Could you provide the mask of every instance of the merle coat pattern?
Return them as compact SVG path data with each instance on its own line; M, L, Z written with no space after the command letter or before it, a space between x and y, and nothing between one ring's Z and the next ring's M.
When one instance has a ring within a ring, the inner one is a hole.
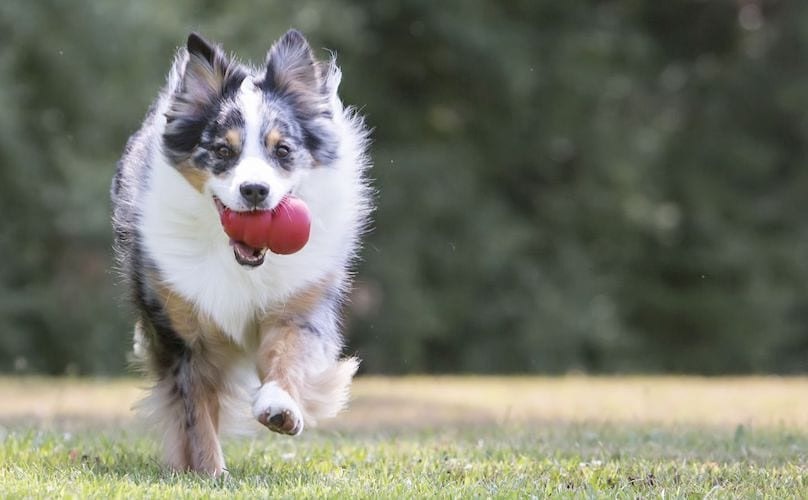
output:
M262 68L252 68L236 60L194 33L189 36L186 47L179 49L166 84L139 129L128 141L112 184L113 220L118 268L129 288L138 314L134 337L134 357L154 379L154 386L140 407L164 434L165 460L171 468L220 475L226 470L218 435L226 428L243 429L253 420L278 433L296 435L319 419L335 416L346 404L349 386L359 361L343 357L338 313L349 285L350 271L371 206L365 174L369 164L366 152L368 133L360 116L342 105L336 91L342 76L334 61L316 62L305 37L292 29L273 45ZM288 193L306 202L313 216L310 242L294 255L278 255L229 240L218 219L223 206L236 211L272 209ZM246 197L244 184L262 186L262 197Z

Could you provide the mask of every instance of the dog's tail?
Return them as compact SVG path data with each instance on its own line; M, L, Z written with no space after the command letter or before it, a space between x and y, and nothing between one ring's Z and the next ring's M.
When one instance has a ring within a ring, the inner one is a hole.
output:
M300 401L306 424L314 427L319 419L335 417L347 405L350 395L350 385L359 365L359 360L353 357L340 360L327 369L320 373L309 377L306 381L304 390L300 391L302 401Z

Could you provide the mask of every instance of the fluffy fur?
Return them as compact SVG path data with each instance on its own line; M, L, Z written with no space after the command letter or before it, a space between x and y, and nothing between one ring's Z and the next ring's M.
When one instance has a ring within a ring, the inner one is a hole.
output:
M156 381L148 397L140 406L164 433L166 463L174 468L218 475L226 470L218 436L225 427L241 428L249 416L275 432L295 435L321 418L335 416L347 402L349 385L359 363L354 358L340 359L339 309L349 284L350 270L371 206L366 179L368 133L361 118L349 108L344 108L336 92L342 76L334 61L316 62L304 37L293 29L273 45L262 68L251 68L225 55L222 50L193 33L177 55L165 86L148 113L140 130L129 139L112 184L113 219L119 270L130 286L137 313L134 354ZM311 239L301 251L291 255L277 255L230 242L220 223L216 199L231 210L272 209L288 193L306 202L312 215ZM265 200L246 199L241 186L257 183L269 192Z

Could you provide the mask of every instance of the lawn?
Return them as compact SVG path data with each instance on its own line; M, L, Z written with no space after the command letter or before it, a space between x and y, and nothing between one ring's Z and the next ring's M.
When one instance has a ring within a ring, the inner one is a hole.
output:
M547 496L596 497L808 497L808 378L654 378L632 377L599 378L572 376L557 378L493 378L471 377L361 378L355 383L351 411L295 439L267 434L251 441L243 438L226 440L229 476L217 480L165 471L160 467L157 439L134 418L129 409L140 393L137 380L0 378L0 496L5 497L234 497L543 497Z

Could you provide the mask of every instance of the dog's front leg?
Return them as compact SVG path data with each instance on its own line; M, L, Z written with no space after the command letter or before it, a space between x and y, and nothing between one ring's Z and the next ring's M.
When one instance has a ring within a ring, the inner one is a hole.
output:
M273 431L297 436L305 426L315 425L318 419L334 417L347 403L351 381L358 368L358 360L354 358L339 359L342 344L337 315L339 300L338 285L326 283L305 290L284 303L283 307L269 314L260 326L260 339L257 354L257 371L262 384L253 400L253 414L258 421Z
M156 375L157 381L140 407L152 416L154 425L164 433L163 443L166 463L174 470L190 470L217 476L225 471L224 460L218 436L222 363L213 358L211 353L223 352L222 345L207 345L201 341L201 326L190 308L178 299L163 302L170 308L153 304L148 313L136 327L135 340L137 353Z
M262 385L254 397L253 412L256 419L271 430L285 434L296 435L302 432L304 425L315 425L318 419L334 417L347 404L350 384L360 362L355 358L338 359L340 346L334 322L321 322L319 327L298 318L272 326L263 333L258 353L257 367Z
M154 394L162 403L159 412L164 428L164 447L166 459L169 466L176 470L190 470L217 476L225 471L224 459L218 436L219 404L219 396L215 373L207 363L200 359L201 354L188 349L175 362L173 369L162 378L154 389Z
M305 376L301 365L304 353L302 333L297 325L291 322L271 326L263 332L258 352L257 369L262 384L255 396L253 404L253 414L259 422L274 432L291 435L301 434L304 426L304 418L300 400L300 388Z

